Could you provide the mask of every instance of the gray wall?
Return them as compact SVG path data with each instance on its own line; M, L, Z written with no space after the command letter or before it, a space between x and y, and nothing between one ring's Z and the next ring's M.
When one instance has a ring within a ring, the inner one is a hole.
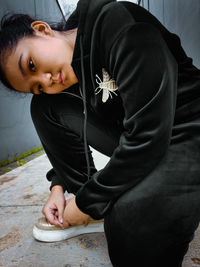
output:
M40 142L38 138L31 120L29 108L31 99L32 96L28 94L24 96L20 93L10 92L0 83L0 161L4 160L8 154L11 160L16 153L20 154L33 148L37 146L40 146ZM62 17L61 13L57 4L56 0L0 0L0 18L7 12L19 12L26 13L32 16L36 16L44 20L47 19L53 21L59 21Z
M41 144L36 134L30 117L30 113L29 109L31 97L30 95L23 96L20 94L9 92L0 83L0 160L4 160L9 153L11 159L15 153L19 154L31 149L32 148ZM200 16L200 0L143 0L142 4L152 13L171 31L181 36L182 44L188 55L192 57L196 66L200 67ZM0 17L7 11L21 12L29 14L45 20L58 21L62 17L58 6L56 0L0 0ZM69 3L71 3L78 2L76 0L70 0Z
M193 59L194 65L200 68L200 26L199 28L200 22L200 0L143 0L142 4L163 23L166 27L168 29L172 32L178 34L182 41L182 45L188 55Z

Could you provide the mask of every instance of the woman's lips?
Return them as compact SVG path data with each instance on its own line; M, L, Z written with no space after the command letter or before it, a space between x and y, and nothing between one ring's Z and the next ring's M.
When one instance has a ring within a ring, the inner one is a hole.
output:
M59 82L63 84L64 84L64 77L61 71L59 77Z

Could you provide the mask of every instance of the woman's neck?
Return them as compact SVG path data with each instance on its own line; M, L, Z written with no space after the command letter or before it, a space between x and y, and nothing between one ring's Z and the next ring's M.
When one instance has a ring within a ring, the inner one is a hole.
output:
M74 29L66 31L60 32L55 33L58 34L64 38L72 50L73 52L74 50L75 45L77 34L77 32L78 28L74 28Z

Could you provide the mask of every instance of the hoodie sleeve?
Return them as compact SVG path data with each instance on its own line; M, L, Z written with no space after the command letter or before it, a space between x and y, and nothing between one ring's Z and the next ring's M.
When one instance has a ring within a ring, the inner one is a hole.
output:
M119 145L114 152L106 166L101 170L95 173L91 178L78 192L76 196L76 202L78 207L85 213L89 214L95 219L103 218L110 209L117 198L127 190L141 182L159 163L169 147L175 110L177 79L177 66L175 61L158 30L149 24L139 23L128 27L114 42L110 51L107 68L109 72L115 80L118 86L118 90L123 103L125 114L123 124L125 129L120 138Z
M58 185L62 186L64 191L66 191L66 187L58 178L54 169L53 168L51 169L47 172L46 177L49 182L51 182L50 188L49 188L50 190L50 192L53 187L54 186Z

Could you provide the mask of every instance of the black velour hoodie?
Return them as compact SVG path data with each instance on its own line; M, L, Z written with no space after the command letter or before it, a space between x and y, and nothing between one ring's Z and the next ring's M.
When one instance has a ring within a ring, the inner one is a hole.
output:
M88 181L80 189L76 195L77 206L85 213L89 214L95 219L103 218L110 209L117 198L127 190L135 186L149 175L152 171L156 169L171 144L187 140L199 132L199 128L191 127L192 123L200 114L200 71L192 65L192 60L187 57L181 46L179 38L174 34L170 33L158 20L143 8L130 2L118 2L110 0L80 0L75 11L70 17L78 16L78 30L72 62L72 66L78 79L81 88L86 94L86 100L96 113L107 121L115 121L123 126L124 131L121 135L118 145L106 166L101 170L93 174ZM98 86L96 79L96 74L103 80L102 68L106 71L115 82L118 88L106 102L102 101L102 90L97 95L95 90Z

